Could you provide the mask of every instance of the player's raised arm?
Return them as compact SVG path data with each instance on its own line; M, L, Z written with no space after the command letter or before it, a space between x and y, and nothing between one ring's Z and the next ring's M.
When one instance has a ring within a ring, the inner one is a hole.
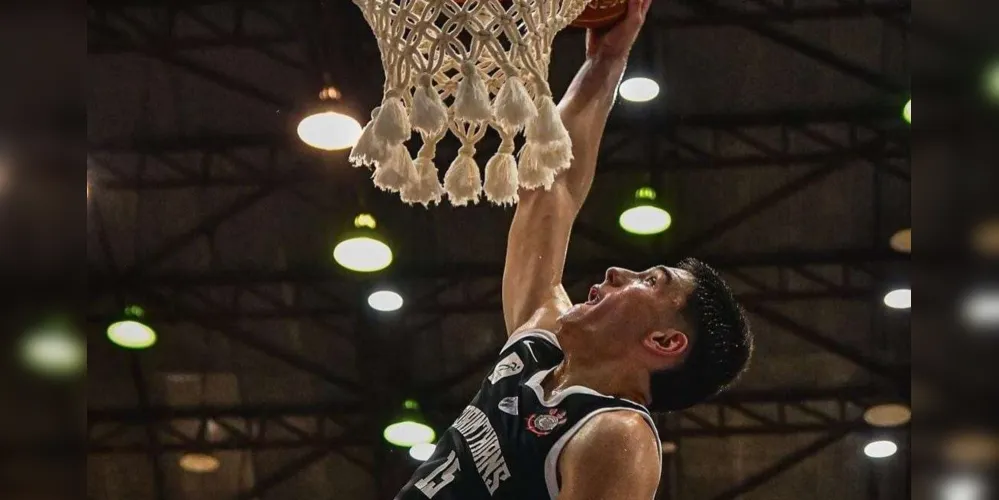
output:
M509 233L503 283L503 306L508 335L529 328L552 329L560 311L571 305L561 283L568 242L573 223L583 204L593 182L598 152L610 110L631 49L644 22L651 0L629 0L629 14L611 29L601 32L590 31L587 35L586 61L575 77L559 107L561 116L573 142L573 159L571 168L561 173L550 191L540 189L532 191L521 190L520 199Z

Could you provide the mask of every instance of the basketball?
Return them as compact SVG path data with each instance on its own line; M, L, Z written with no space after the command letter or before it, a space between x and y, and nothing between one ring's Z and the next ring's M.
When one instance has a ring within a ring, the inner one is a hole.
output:
M594 29L606 27L613 24L622 18L626 14L627 10L628 0L590 0L588 5L583 12L571 25L576 27Z

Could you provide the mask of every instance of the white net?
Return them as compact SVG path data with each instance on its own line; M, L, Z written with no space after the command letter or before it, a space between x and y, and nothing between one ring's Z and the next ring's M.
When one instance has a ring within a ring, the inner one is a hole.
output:
M406 203L436 204L445 193L454 206L479 202L482 193L495 204L516 204L518 187L549 189L558 171L568 167L572 158L570 138L557 112L547 80L553 38L583 11L588 0L355 0L377 38L386 76L383 104L372 112L372 118L350 156L352 164L375 167L374 184L383 189L398 192ZM435 163L436 146L449 131L462 143L458 155L448 169L441 185ZM486 165L484 182L474 158L476 146L490 127L496 130L502 140L498 150ZM415 131L423 138L423 145L414 161L405 145ZM515 158L515 137L523 131L527 141Z

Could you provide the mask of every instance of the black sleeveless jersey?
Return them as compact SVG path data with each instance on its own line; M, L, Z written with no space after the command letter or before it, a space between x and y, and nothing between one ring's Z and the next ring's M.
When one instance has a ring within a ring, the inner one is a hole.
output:
M561 451L574 434L591 418L603 412L624 410L639 412L656 432L654 424L646 408L636 403L603 395L586 387L576 386L565 389L553 398L545 398L541 381L562 361L563 355L555 335L547 331L535 330L516 335L501 350L498 361L473 400L441 437L432 456L418 468L413 477L395 498L399 500L457 500L502 499L520 500L555 499L560 491L557 464Z

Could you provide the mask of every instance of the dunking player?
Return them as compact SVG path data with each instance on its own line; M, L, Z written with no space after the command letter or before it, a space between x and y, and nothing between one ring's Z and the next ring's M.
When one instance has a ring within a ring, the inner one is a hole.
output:
M752 350L752 339L746 320L728 287L708 265L689 258L674 268L661 266L639 272L608 268L604 282L591 288L587 302L573 305L560 282L571 228L592 184L600 141L629 52L645 19L651 0L630 0L628 17L607 32L587 34L587 60L570 87L559 109L573 140L575 163L558 178L552 190L522 192L509 235L503 287L503 309L510 337L476 397L439 440L434 455L421 466L396 499L474 500L479 499L637 500L654 498L661 469L661 444L646 406L654 401L657 409L674 410L689 407L721 391L743 371Z

